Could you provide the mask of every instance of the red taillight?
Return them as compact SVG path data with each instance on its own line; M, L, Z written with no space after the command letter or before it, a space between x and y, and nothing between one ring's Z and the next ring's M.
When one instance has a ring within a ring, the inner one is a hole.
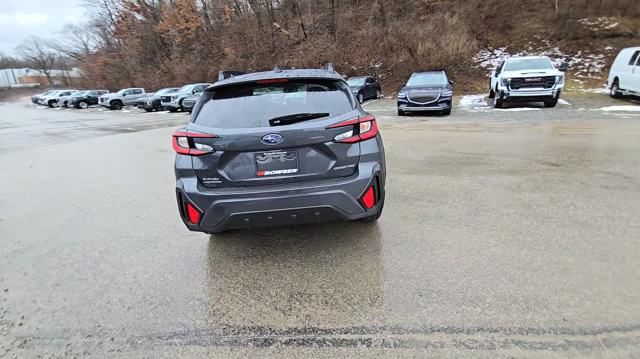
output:
M205 144L201 144L194 141L193 139L200 138L216 138L219 136L212 134L207 134L188 132L181 131L177 131L173 134L172 141L172 146L175 151L179 154L197 156L206 154L210 153L214 151L213 147Z
M199 210L189 203L188 202L186 206L187 212L187 216L190 223L195 224L199 224L201 218L201 214Z
M364 206L366 209L370 209L374 207L375 205L375 198L374 187L370 186L365 193L362 198L362 202Z
M330 126L326 128L329 129L347 127L352 127L351 130L338 135L334 139L335 142L344 143L355 143L373 138L378 134L378 130L376 120L373 115L368 115L363 117L355 119L346 120Z
M289 79L285 78L276 78L278 79L273 79L257 80L256 83L259 84L268 84L283 83L287 83Z

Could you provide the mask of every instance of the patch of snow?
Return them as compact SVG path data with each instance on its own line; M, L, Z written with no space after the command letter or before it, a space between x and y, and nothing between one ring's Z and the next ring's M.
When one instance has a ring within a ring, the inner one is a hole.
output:
M628 105L623 105L619 106L613 106L603 107L597 110L600 110L598 111L613 112L640 112L640 106Z
M604 87L604 88L586 89L582 90L583 92L597 94L609 94L609 92L610 92L608 88Z
M461 98L458 105L466 110L477 111L483 111L491 108L487 104L485 95L466 95Z
M567 101L563 99L559 99L558 102L559 104L563 105L572 106L570 105L572 104Z
M499 111L510 112L516 112L533 111L538 111L541 109L539 108L533 108L527 107L524 107L520 108L515 108L499 109Z
M120 112L125 113L129 113L132 111L127 110L123 110Z
M618 27L619 23L616 17L595 17L591 18L583 18L576 21L581 24L587 28L594 31L606 30L610 30L614 28Z
M547 40L541 40L537 48L530 44L526 50L518 52L509 51L507 47L493 48L484 49L475 54L472 60L476 63L477 68L490 69L494 69L505 59L509 57L534 55L539 56L547 56L553 61L554 65L558 67L564 62L568 63L571 71L571 79L588 78L595 78L602 74L606 67L607 63L605 55L600 53L592 53L580 51L573 53L564 53L558 46L552 46L551 42Z

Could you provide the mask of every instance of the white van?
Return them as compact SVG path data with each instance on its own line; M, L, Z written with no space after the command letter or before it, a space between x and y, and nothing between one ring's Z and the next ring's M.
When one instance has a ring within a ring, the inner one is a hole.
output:
M608 82L611 97L615 98L619 98L626 95L631 95L640 96L640 47L625 48L619 53L614 62L610 71Z

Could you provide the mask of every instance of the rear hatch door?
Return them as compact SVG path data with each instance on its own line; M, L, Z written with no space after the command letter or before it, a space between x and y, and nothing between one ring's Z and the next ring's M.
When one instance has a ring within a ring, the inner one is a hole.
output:
M193 168L202 185L209 187L236 187L277 184L337 178L353 175L356 170L360 155L359 143L334 143L334 138L348 130L348 128L326 128L334 124L360 116L361 112L354 104L345 81L331 80L289 80L278 84L245 84L206 92L194 112L194 123L189 123L188 132L214 134L215 138L193 138L197 142L215 149L211 154L192 157Z

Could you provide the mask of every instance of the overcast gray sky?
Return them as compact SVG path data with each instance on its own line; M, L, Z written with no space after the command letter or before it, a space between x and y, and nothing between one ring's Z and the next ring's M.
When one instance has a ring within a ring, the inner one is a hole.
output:
M23 40L33 35L45 38L57 36L65 24L72 23L80 24L84 21L85 9L82 5L82 0L0 0L0 52L7 54L15 54L15 47L19 45Z

